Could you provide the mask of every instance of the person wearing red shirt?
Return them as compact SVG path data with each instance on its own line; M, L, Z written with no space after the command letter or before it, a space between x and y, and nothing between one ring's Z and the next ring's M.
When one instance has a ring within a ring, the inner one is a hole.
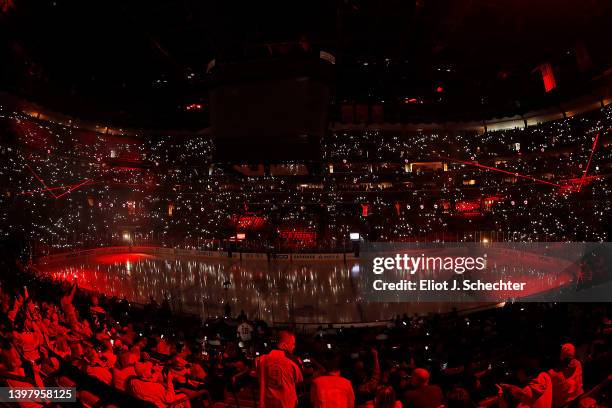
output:
M94 295L94 296L91 297L91 301L90 312L93 315L97 315L104 316L106 315L106 311L99 305L99 301L98 297Z
M118 359L118 363L116 367L113 367L112 372L113 377L112 381L112 385L116 388L122 391L126 391L126 382L130 377L134 377L136 374L134 367L134 363L129 352L123 352Z
M61 306L64 313L67 321L71 326L77 324L78 320L75 308L73 304L73 300L76 293L77 285L75 284L72 288L69 294L65 295L60 301Z
M350 381L340 375L340 359L338 355L328 357L324 363L326 374L315 378L312 382L310 396L313 407L318 408L350 408L354 407L355 401L355 395Z
M111 373L109 369L105 367L104 363L101 360L98 353L95 349L92 348L88 350L84 359L85 361L85 369L87 374L107 384L111 384L113 378Z
M548 372L551 378L553 389L553 407L561 407L574 400L584 392L583 385L582 365L575 357L575 346L569 342L561 346L560 361L560 366L556 369L550 369Z
M40 357L39 349L43 342L43 338L41 334L29 321L25 321L22 330L17 330L13 332L13 337L16 345L26 360L35 361L39 359Z
M169 356L171 353L170 345L168 343L164 338L164 337L163 333L161 336L157 337L157 344L155 350L158 353L167 356Z
M56 337L54 341L48 343L47 345L52 352L58 355L63 359L67 359L71 356L71 352L67 337L63 335L61 335Z
M297 397L296 386L303 381L303 377L299 362L292 354L295 348L295 338L294 334L286 331L279 332L279 340L276 348L269 353L258 358L256 363L259 383L260 395L260 408L294 408L297 404Z
M9 388L18 389L44 388L44 384L39 374L39 368L37 364L30 362L26 363L31 365L33 377L26 382L26 372L22 364L21 358L17 350L12 346L9 348L2 351L2 368L5 369L7 374L15 376L15 378L6 378L6 384ZM33 401L29 402L25 401L18 404L22 408L38 408L43 407L42 401ZM21 376L23 380L19 379Z
M553 388L550 376L547 372L539 372L539 360L533 356L525 359L523 368L519 369L517 373L517 377L522 384L527 384L523 387L507 384L500 384L501 389L509 391L518 401L517 408L551 408L553 399Z
M135 370L137 377L129 381L129 388L134 396L145 401L151 402L160 408L163 408L174 402L179 397L175 393L173 382L173 376L172 371L167 371L165 385L154 381L155 374L152 362L138 362L135 366ZM184 405L188 405L187 401Z
M438 385L429 385L430 375L429 371L423 368L414 368L412 375L412 389L408 390L404 395L403 402L403 406L407 408L436 408L443 405L443 393L441 389Z
M104 349L100 352L100 357L106 367L111 368L115 365L117 361L117 357L114 352L113 345L113 343L109 340L107 341L106 341L104 345Z

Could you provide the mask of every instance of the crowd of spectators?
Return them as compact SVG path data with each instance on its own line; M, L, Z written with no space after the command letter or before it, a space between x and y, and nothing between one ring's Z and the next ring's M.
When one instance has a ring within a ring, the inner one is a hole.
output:
M458 407L562 407L603 382L610 373L612 323L608 304L556 304L550 303L514 304L469 314L401 315L371 327L329 326L295 334L290 327L278 330L261 321L252 321L243 313L202 322L194 317L172 314L168 305L152 302L142 309L122 299L110 298L31 275L25 270L17 271L4 261L0 301L1 376L8 387L76 386L79 401L86 406L132 406L148 402L156 406L208 406L212 404L259 403L261 407L413 407L417 408ZM581 406L605 406L605 392L589 394Z
M350 249L349 232L357 232L370 241L443 240L470 241L485 230L490 240L551 241L605 241L609 238L605 223L611 192L607 178L610 160L609 130L612 119L610 106L581 115L521 129L486 132L482 135L466 132L423 132L400 134L370 130L354 132L333 131L324 139L321 167L304 173L297 164L284 164L274 167L257 166L247 172L243 167L214 163L214 142L206 135L173 135L121 136L91 132L0 109L0 179L4 188L0 201L0 236L21 236L21 241L36 243L38 253L123 242L127 230L131 242L194 247L217 247L238 233L245 233L241 246L247 249ZM257 216L263 223L241 224L235 221L248 216ZM488 171L465 163L480 163L508 172ZM537 179L520 178L516 173Z

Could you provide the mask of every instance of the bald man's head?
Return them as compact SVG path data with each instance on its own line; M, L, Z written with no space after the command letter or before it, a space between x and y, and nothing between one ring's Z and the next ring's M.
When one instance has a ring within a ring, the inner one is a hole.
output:
M560 356L562 360L575 358L575 352L576 354L575 346L570 343L566 343L562 345L561 350Z
M295 335L291 332L283 330L278 333L278 342L277 347L282 350L288 351L289 353L293 353L295 348L295 342L296 344Z
M430 373L425 369L423 368L415 368L412 374L412 384L416 386L423 386L428 385L430 377Z

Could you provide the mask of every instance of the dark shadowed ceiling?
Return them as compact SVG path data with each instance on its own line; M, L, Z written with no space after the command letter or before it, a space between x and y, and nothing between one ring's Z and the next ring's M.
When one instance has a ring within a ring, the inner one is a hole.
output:
M337 56L330 117L336 119L341 103L382 103L387 121L465 119L510 115L589 92L601 74L612 66L612 2L600 0L407 0L271 1L261 2L190 0L116 0L94 1L72 0L0 0L0 88L67 114L129 126L181 128L200 128L208 125L208 92L212 84L206 68L211 60L233 62L268 57L281 58L295 48L312 51L326 50ZM536 66L549 61L554 70L558 88L546 94ZM404 102L417 99L416 106Z

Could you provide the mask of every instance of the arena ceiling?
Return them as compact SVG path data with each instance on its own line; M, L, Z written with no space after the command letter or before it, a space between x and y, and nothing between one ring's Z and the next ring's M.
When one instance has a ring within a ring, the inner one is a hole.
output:
M119 0L91 1L65 0L0 0L0 88L59 111L85 119L106 120L119 125L166 128L200 128L208 125L208 93L212 82L206 68L211 60L237 61L269 55L281 56L293 47L329 51L337 58L330 113L334 119L342 103L384 104L386 121L484 118L516 114L588 92L612 65L611 3L599 0L408 0L329 0L247 2L222 0L215 1ZM537 66L549 62L555 71L558 88L546 93Z

